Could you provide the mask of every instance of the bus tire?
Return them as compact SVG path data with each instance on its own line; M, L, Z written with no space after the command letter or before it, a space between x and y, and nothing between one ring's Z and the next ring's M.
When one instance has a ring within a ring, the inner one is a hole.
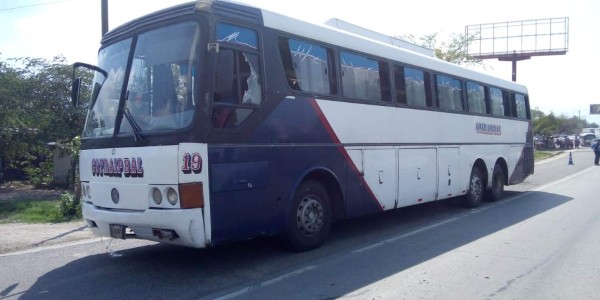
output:
M489 202L493 202L498 200L502 198L504 193L504 173L502 167L497 163L496 163L493 170L492 176L492 180L490 189L486 190L484 197L485 200Z
M287 223L287 230L285 234L285 239L289 247L295 251L305 251L317 248L323 243L331 228L332 216L331 202L329 194L324 186L319 182L312 180L306 180L300 184L294 195L292 206Z
M479 168L473 167L469 181L469 188L466 194L463 199L463 206L470 208L476 207L480 204L482 200L485 187L482 174Z

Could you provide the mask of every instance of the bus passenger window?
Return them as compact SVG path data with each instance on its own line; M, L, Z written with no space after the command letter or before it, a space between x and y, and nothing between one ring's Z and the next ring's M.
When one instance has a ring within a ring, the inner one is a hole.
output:
M516 114L517 118L525 120L528 119L527 113L526 102L525 96L519 93L515 94L515 100L514 105L516 110Z
M467 92L468 108L469 112L471 112L483 114L487 113L487 109L485 99L485 90L483 86L479 84L472 82L467 82Z
M400 80L403 80L404 82L401 86L405 89L406 93L405 100L404 104L411 106L424 107L428 106L428 83L427 74L420 70L415 69L406 67L397 67L404 70L402 71ZM396 89L398 90L398 79L396 79L397 85Z
M262 101L261 68L258 47L258 34L252 29L224 23L219 23L217 27L217 39L221 44L221 48L218 54L215 66L215 74L212 115L212 124L214 128L237 128L247 119Z
M335 81L335 72L332 72L330 64L332 54L331 50L316 44L294 39L290 39L281 37L278 41L279 45L280 55L283 62L286 78L290 87L295 90L320 94L335 94L335 89L331 86Z
M447 76L441 75L436 75L436 86L437 96L439 108L444 110L459 111L463 111L462 94L462 85L460 80L452 78Z
M340 62L342 69L342 87L343 95L348 98L372 101L390 101L390 87L389 68L387 63L379 61L363 56L341 51Z
M490 93L491 109L492 115L497 116L504 116L504 106L502 92L500 89L494 87L490 87Z

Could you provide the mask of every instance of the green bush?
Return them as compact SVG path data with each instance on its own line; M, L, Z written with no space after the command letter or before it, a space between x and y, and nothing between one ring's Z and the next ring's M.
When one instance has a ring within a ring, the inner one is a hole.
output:
M48 186L52 184L53 178L53 165L52 161L43 161L37 166L31 166L25 167L25 172L29 180L34 186L38 187Z
M58 204L60 213L62 217L68 218L77 217L81 217L81 204L79 199L74 195L70 193L64 193L60 195L60 200Z

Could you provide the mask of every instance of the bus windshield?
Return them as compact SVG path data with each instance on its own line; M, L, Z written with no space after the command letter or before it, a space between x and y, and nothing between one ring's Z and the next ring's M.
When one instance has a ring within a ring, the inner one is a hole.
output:
M99 54L99 67L107 71L108 76L101 88L88 115L84 131L84 137L105 137L117 134L130 134L135 130L143 132L152 131L177 130L190 125L194 114L196 103L194 92L194 85L197 69L197 48L199 40L199 25L194 22L186 22L142 33L137 38L135 45L131 46L132 39L123 40L102 49ZM117 117L120 100L125 101L122 109L131 115L127 118ZM130 49L135 49L132 58L128 63ZM120 127L114 126L120 121ZM115 128L121 128L116 133Z

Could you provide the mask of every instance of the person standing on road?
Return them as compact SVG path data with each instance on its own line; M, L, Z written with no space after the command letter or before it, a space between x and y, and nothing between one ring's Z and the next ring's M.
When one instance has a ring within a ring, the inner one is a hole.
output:
M600 148L599 141L597 140L595 140L592 144L591 148L593 149L595 156L594 164L597 165L599 165L600 155Z

